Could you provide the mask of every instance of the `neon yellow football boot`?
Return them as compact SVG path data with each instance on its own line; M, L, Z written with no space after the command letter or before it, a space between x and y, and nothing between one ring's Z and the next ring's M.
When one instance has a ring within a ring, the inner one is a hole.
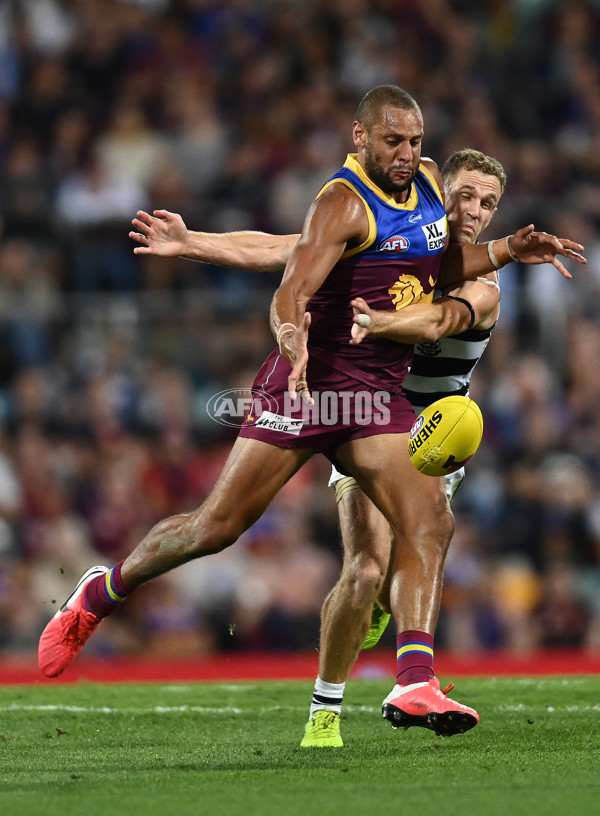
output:
M306 724L304 737L301 743L301 747L343 747L343 742L340 733L340 714L331 711L323 710L318 710Z
M369 630L361 647L361 651L373 648L380 640L389 622L391 615L383 610L376 601L373 606L371 622Z

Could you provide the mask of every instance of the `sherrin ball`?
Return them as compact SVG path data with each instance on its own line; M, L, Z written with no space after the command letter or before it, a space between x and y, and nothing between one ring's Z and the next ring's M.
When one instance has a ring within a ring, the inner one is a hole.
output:
M476 452L481 442L483 431L483 418L478 405L467 396L451 396L440 399L429 406L416 418L410 432L408 448L411 461L418 471L431 476L442 476L459 470Z

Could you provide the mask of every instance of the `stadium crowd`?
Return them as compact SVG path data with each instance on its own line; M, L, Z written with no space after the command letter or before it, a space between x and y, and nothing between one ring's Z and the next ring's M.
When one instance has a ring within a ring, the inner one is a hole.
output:
M273 345L266 315L277 276L135 255L127 233L136 210L160 207L180 212L190 227L210 231L248 229L296 233L316 192L352 149L348 125L360 97L376 84L395 83L407 89L422 106L426 129L423 153L440 163L452 151L469 145L497 157L508 172L508 186L488 239L528 225L584 243L588 263L567 282L551 267L510 266L501 271L502 315L470 390L485 415L485 439L454 502L457 526L447 563L443 609L435 645L457 651L571 646L600 650L600 55L599 0L432 0L426 3L387 0L0 0L0 656L34 655L42 627L88 565L122 559L157 519L195 507L208 494L233 440L234 429L214 422L205 409L211 397L224 389L246 387ZM289 483L262 519L230 551L175 571L145 587L104 625L87 651L106 654L188 655L224 650L291 650L317 647L320 604L339 571L341 556L335 503L327 484L329 464L317 457Z

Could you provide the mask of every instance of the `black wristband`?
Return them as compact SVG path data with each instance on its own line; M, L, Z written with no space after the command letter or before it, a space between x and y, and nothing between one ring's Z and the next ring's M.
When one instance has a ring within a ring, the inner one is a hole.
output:
M471 320L468 328L470 329L474 325L476 317L474 310L471 304L465 299L461 297L452 296L447 294L446 297L453 299L464 304L469 310L471 316Z

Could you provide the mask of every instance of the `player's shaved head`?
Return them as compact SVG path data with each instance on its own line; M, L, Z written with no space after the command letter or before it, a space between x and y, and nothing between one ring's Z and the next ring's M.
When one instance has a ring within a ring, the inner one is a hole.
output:
M384 108L393 107L405 110L415 110L422 121L422 114L419 106L415 99L405 90L395 85L383 85L374 88L366 94L360 102L354 119L361 123L367 132L371 131L374 125L382 119L381 113Z

